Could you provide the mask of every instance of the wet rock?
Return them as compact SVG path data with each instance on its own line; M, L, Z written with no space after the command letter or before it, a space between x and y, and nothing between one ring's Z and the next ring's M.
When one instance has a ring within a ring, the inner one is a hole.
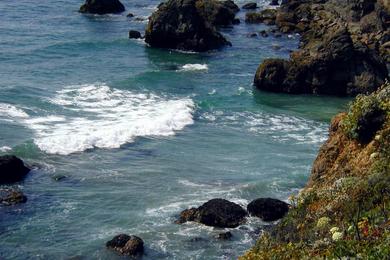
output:
M274 9L266 9L259 12L251 12L246 14L245 22L248 23L254 24L259 23L263 23L268 25L272 25L275 24L276 16L277 11Z
M125 234L121 234L116 236L111 240L106 243L106 247L114 250L122 255L133 256L139 255L143 254L144 250L144 243L142 239L136 236L130 236Z
M255 200L248 204L247 209L250 215L255 216L260 218L264 221L274 221L279 219L283 217L287 213L289 209L289 205L286 203L282 201L276 199L268 198L260 198Z
M99 15L111 13L120 13L126 10L122 3L118 0L86 0L85 4L84 4L80 7L79 12L84 13L99 14Z
M257 3L253 2L252 3L248 3L243 5L242 8L243 9L247 10L256 9L257 7Z
M254 84L257 86L261 86L262 90L278 92L282 92L284 90L282 86L284 81L287 76L288 68L289 63L282 59L267 59L260 65L256 73L255 78Z
M180 224L189 221L193 221L201 223L205 225L210 226L224 228L233 228L238 226L245 221L245 218L247 215L246 211L240 206L232 202L222 199L212 199L201 206L197 209L193 208L182 212L179 219L179 220L175 222Z
M129 32L129 38L132 39L138 39L142 38L142 36L140 32L139 31L131 30Z
M0 204L7 205L13 205L17 204L24 203L27 201L27 197L20 191L15 189L0 189Z
M279 5L279 1L277 0L272 0L270 3L271 6L275 6Z
M233 236L231 232L223 232L225 233L221 233L216 236L217 239L224 240L230 240L232 237Z
M25 166L22 160L18 158L15 156L6 155L4 156L0 156L0 184L7 184L22 181L30 170L30 169Z
M128 13L126 16L130 18L134 17L134 14L132 13Z
M216 29L221 26L228 26L236 23L235 14L239 9L231 0L224 1L208 0L169 0L159 6L158 10L152 14L145 32L145 39L148 44L153 47L166 48L195 51L200 52L220 48L227 45L232 45Z
M253 38L258 36L257 33L252 33L248 34L248 37Z

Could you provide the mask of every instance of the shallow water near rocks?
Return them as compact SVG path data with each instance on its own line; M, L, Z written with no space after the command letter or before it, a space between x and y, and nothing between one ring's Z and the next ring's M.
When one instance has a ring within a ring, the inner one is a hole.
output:
M188 223L180 226L172 223L180 211L218 197L231 200L245 207L253 199L266 196L285 200L305 185L318 148L326 139L329 119L345 107L347 100L327 97L293 96L260 92L253 89L252 81L256 68L263 59L271 57L288 57L289 51L297 47L299 37L291 35L249 38L248 34L266 29L263 25L241 25L221 30L234 46L220 51L198 54L148 48L142 41L127 39L128 29L144 30L146 22L128 18L126 14L131 11L137 17L147 17L158 6L158 1L122 1L128 10L120 15L81 15L77 11L82 1L21 1L1 0L0 5L0 131L0 154L13 153L35 167L28 178L19 186L29 198L26 204L0 208L0 259L64 259L72 257L106 259L115 259L118 255L105 249L104 243L120 232L143 237L146 247L144 259L233 259L252 246L263 223L252 218L243 226L230 230L233 235L232 241L218 241L214 237L224 230Z

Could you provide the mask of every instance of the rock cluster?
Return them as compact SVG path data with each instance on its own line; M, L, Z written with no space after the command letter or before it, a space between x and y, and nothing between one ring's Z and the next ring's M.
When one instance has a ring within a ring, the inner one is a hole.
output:
M283 4L276 14L274 21L267 21L267 23L275 23L282 32L291 33L299 32L302 36L299 50L292 53L289 61L280 59L266 60L259 66L254 81L255 86L263 90L299 94L303 93L337 95L339 96L354 95L362 93L371 93L384 83L388 73L385 61L390 55L383 47L390 39L390 32L388 28L390 20L379 1L363 1L353 0L348 2L307 0L303 1L292 0ZM259 12L256 17L261 21L262 17Z
M0 184L8 184L16 182L22 181L30 170L30 169L25 166L22 160L18 158L15 156L6 155L4 156L0 156Z
M212 0L170 0L159 5L158 10L152 14L145 32L145 40L149 45L153 47L175 49L200 52L213 49L217 49L230 44L217 29L222 26L228 26L236 23L235 14L239 9L231 0L222 1Z
M229 201L222 199L213 199L201 205L199 208L192 208L182 211L178 220L174 223L181 224L190 221L194 221L209 226L224 228L234 228L245 222L248 213L241 206ZM277 199L265 198L259 198L250 203L247 208L249 213L253 216L258 217L265 221L274 221L283 217L288 212L288 204Z

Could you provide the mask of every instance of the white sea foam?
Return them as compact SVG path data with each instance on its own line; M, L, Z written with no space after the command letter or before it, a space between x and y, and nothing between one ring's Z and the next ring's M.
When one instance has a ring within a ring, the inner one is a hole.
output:
M0 117L17 118L28 118L29 116L28 114L21 109L18 108L12 105L3 103L0 103Z
M208 65L206 64L186 64L182 66L179 70L180 71L199 71L208 70Z
M122 145L134 141L135 137L146 136L167 136L174 135L176 131L181 130L186 126L193 123L194 102L189 98L175 99L171 100L151 94L139 94L129 91L112 89L105 85L91 85L72 86L58 92L49 102L61 106L66 114L60 115L52 115L28 118L28 115L19 109L15 108L11 112L13 116L24 117L20 122L25 124L35 132L34 142L39 148L47 153L65 155L94 148L118 148Z
M12 148L7 146L4 146L0 147L0 152L7 152L11 150L12 150Z

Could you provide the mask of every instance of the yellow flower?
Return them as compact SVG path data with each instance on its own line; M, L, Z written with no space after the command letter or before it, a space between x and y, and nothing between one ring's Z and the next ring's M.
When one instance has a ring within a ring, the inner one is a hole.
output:
M338 227L334 227L330 229L330 233L334 234L335 233L339 231L339 228Z

